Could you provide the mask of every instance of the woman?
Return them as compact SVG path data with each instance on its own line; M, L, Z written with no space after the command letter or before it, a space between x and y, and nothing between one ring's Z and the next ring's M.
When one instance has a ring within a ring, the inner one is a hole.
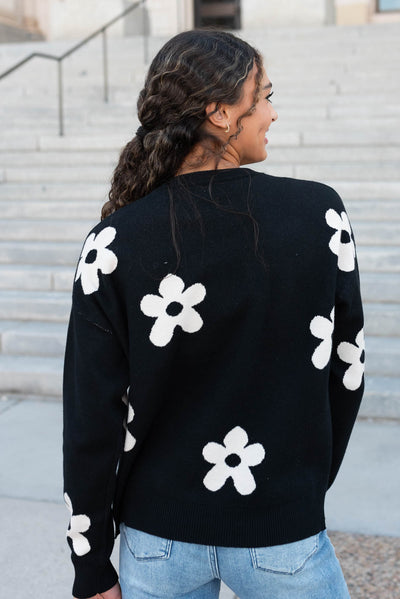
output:
M324 499L339 470L362 398L364 361L363 315L354 238L342 200L333 188L321 183L267 175L242 166L266 159L266 132L278 118L270 100L272 87L259 52L232 34L205 30L184 32L169 40L154 58L138 101L139 130L121 153L101 220L87 236L76 271L64 367L64 498L72 516L67 534L76 575L72 593L76 598L135 599L155 597L218 598L221 579L242 599L345 599L350 595L325 526ZM119 579L108 557L121 531Z

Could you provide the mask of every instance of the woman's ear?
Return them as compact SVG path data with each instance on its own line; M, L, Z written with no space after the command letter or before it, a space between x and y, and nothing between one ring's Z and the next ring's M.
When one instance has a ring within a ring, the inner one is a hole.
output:
M229 115L227 111L223 105L214 102L207 105L206 111L207 117L209 122L221 129L226 129L230 121Z

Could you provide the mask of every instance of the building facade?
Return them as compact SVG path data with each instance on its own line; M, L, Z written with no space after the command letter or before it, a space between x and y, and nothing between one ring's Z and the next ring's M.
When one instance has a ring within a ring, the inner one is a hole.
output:
M147 0L145 8L140 7L111 27L108 34L116 36L139 34L146 28L150 34L158 36L168 36L185 29L211 24L234 29L251 29L274 25L280 26L291 25L353 25L380 22L400 22L400 0L301 0L287 0L283 2L279 0ZM36 33L49 40L72 38L81 38L113 18L129 6L135 0L0 0L0 24L17 29Z

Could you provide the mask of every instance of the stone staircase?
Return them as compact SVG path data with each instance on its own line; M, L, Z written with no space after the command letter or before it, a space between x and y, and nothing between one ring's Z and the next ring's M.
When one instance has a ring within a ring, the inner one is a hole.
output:
M0 393L4 396L56 398L61 397L63 355L74 270L84 238L93 224L99 221L101 207L106 199L112 172L122 146L131 138L138 124L135 115L136 99L143 80L142 43L138 37L110 41L110 104L102 102L100 40L94 40L64 65L66 137L58 137L55 66L36 59L0 82L0 113L2 133L0 141ZM276 175L321 181L335 188L342 198L350 216L356 238L366 319L367 385L360 416L400 419L400 108L400 24L379 24L369 26L280 28L243 32L243 37L253 43L264 53L267 71L275 91L272 101L280 117L269 133L268 160L252 167ZM61 52L73 42L33 42L0 46L0 72L33 50ZM151 39L151 57L165 40Z

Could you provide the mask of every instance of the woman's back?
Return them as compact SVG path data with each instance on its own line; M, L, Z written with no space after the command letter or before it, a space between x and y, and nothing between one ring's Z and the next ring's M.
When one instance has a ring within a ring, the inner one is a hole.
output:
M136 406L126 434L125 451L121 459L114 513L116 521L162 536L190 542L224 544L240 547L280 544L307 537L324 527L324 497L339 468L362 395L361 377L355 390L342 381L351 364L336 354L340 342L354 344L363 325L358 276L351 239L331 226L335 217L339 224L344 207L336 191L320 183L268 176L248 169L197 172L176 178L170 190L175 203L181 263L175 275L171 273L175 263L170 241L168 186L162 186L147 197L111 215L92 230L97 236L102 231L112 231L113 241L106 247L119 261L112 273L99 273L99 289L86 295L79 281L74 284L74 309L96 325L92 344L86 340L86 351L93 356L100 344L105 355L111 355L117 339L126 360L117 380L99 367L95 402L101 405L111 395L123 395L120 381L129 382L128 404ZM247 211L247 203L259 226L258 247L265 260L265 268L254 253L253 221L232 211ZM334 319L337 327L330 372L328 367ZM122 407L116 401L109 422L116 422ZM338 268L338 256L348 256L346 270ZM66 385L66 398L77 390ZM82 388L83 382L75 379L74 384Z

